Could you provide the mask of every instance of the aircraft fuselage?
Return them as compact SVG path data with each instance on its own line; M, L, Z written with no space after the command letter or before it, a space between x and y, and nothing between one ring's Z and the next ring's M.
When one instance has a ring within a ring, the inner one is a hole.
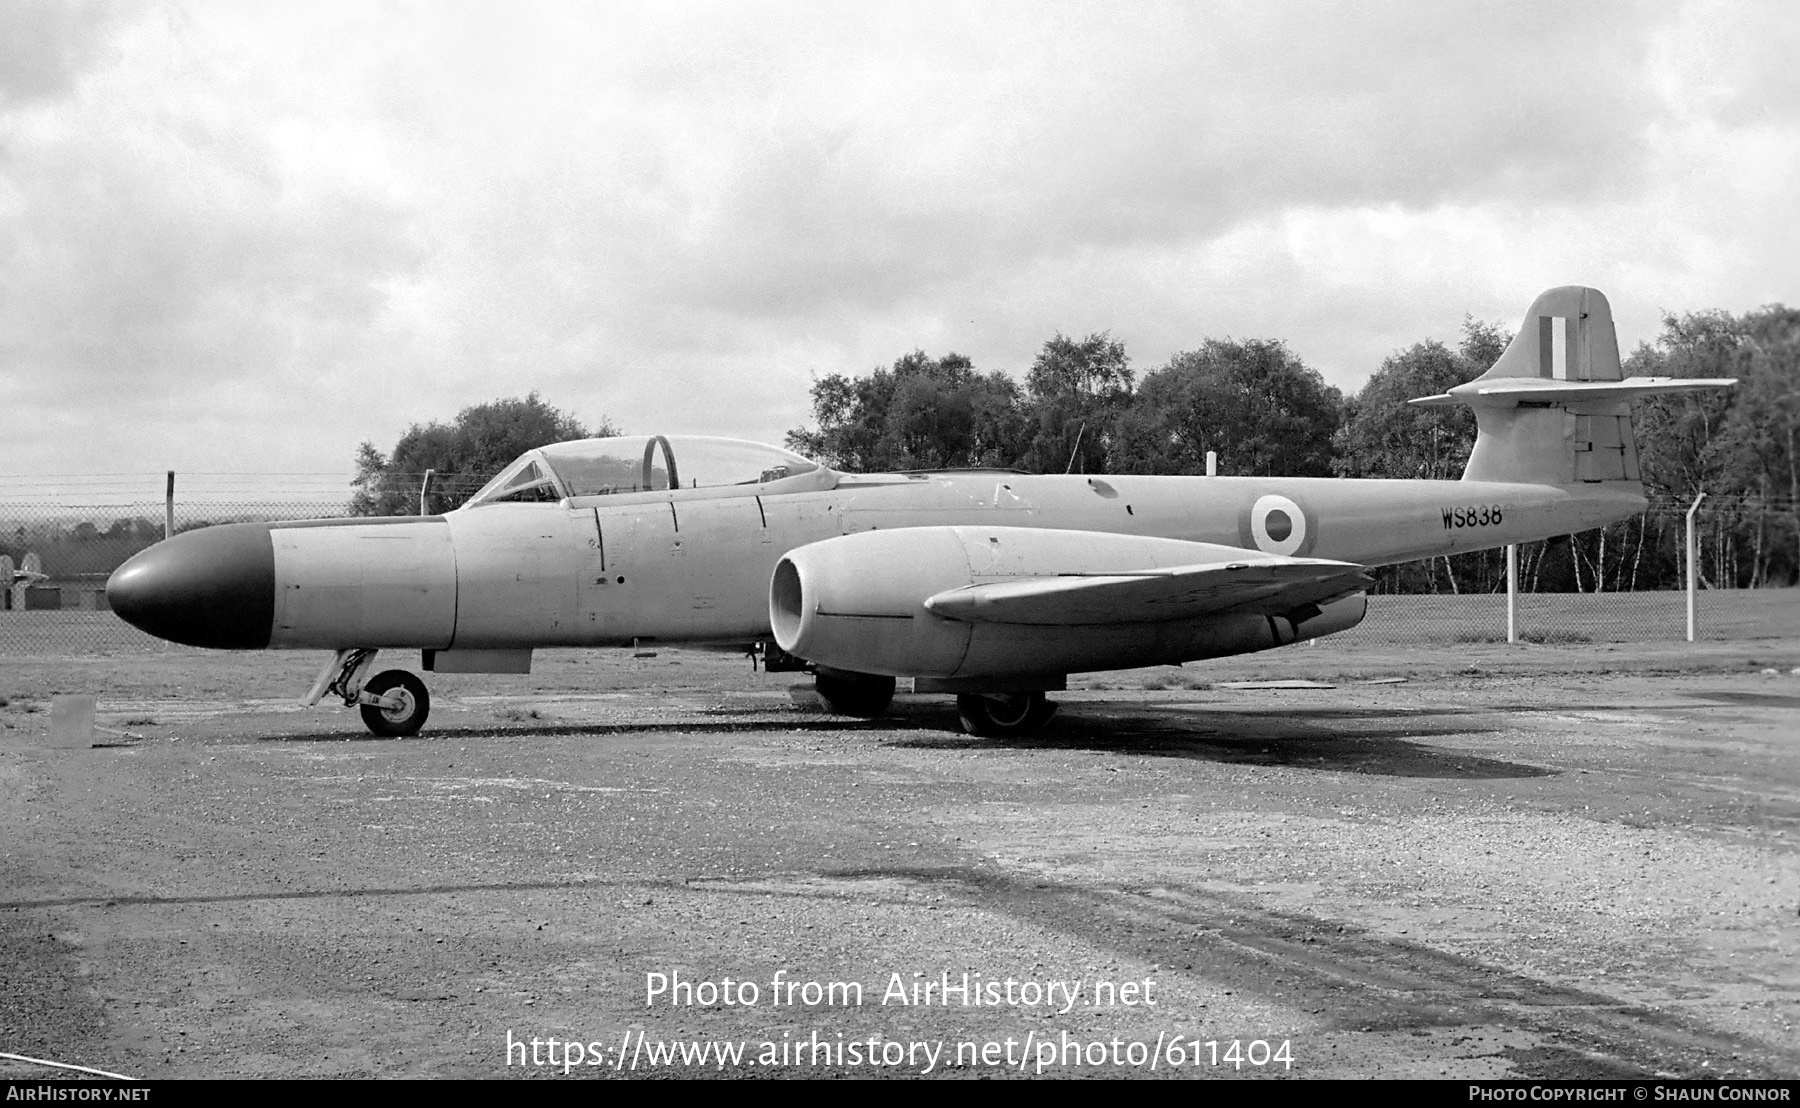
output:
M436 650L629 644L635 641L751 641L769 635L769 579L779 557L798 547L845 533L922 526L1006 526L1155 536L1374 566L1581 531L1642 509L1642 496L1613 488L1603 497L1537 485L1476 482L1168 476L1036 476L984 473L848 478L836 489L775 495L722 495L718 488L579 497L555 503L497 503L431 517L268 524L273 556L273 606L267 646L275 648L410 647Z

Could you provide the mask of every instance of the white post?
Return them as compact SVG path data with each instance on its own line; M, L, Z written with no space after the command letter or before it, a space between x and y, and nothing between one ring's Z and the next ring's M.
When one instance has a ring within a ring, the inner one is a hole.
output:
M1696 599L1698 575L1697 570L1697 544L1694 529L1694 517L1701 502L1706 494L1702 491L1696 497L1686 514L1686 586L1687 642L1694 642L1696 635Z
M1208 450L1205 456L1206 476L1217 476L1217 455L1216 451Z
M428 515L427 506L429 493L435 470L428 468L424 475L419 497L419 516Z
M1508 544L1506 549L1507 603L1507 640L1509 644L1517 642L1516 618L1516 606L1518 561L1516 544Z

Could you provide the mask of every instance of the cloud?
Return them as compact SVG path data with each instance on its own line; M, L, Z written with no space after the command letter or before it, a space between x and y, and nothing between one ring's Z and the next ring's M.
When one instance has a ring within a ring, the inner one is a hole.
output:
M10 0L0 7L0 107L66 95L83 66L98 53L117 11L117 5L103 0L76 2L69 0Z
M1434 204L1495 196L1564 198L1624 188L1644 167L1645 102L1635 40L1595 52L1590 44L1616 31L1609 11L1544 6L1530 19L1505 6L1496 26L1441 27L1405 9L1343 8L1342 27L1319 28L1315 7L1179 5L1120 13L1087 7L993 9L935 7L900 26L853 27L835 19L768 18L760 8L713 11L614 54L587 44L532 57L596 103L610 106L597 142L570 153L567 129L540 130L507 150L521 165L551 165L554 196L589 198L572 233L606 243L630 285L659 300L762 318L840 297L878 309L974 272L1094 250L1204 238L1253 213L1284 205ZM640 66L619 78L622 53Z
M357 440L388 446L408 424L530 389L592 421L605 413L632 429L732 432L770 439L804 419L811 376L864 371L916 347L970 353L982 369L1022 369L1049 334L1111 329L1144 368L1211 335L1282 338L1347 388L1394 349L1431 334L1452 338L1465 313L1511 321L1540 287L1581 279L1608 289L1624 334L1665 309L1742 308L1795 295L1793 195L1800 92L1791 64L1798 18L1776 3L1681 4L1083 4L307 4L18 5L0 58L0 383L13 413L0 470L91 467L104 448L146 465L347 467Z
M9 113L0 242L9 276L0 309L0 380L19 409L94 413L90 433L111 424L151 422L176 441L210 425L221 442L265 422L289 400L312 396L302 386L341 356L360 356L382 313L381 284L415 269L421 254L402 211L335 159L295 161L283 147L283 98L251 89L232 97L229 68L185 53L193 47L171 26L139 26L118 67L90 75L67 99ZM198 60L204 81L178 69Z

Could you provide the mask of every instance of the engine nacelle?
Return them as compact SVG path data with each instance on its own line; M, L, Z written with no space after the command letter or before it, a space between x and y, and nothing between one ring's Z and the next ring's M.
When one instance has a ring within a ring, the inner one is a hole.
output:
M778 562L771 582L770 617L777 644L786 652L824 666L856 672L897 676L958 678L1046 676L1181 662L1258 651L1347 629L1362 621L1367 598L1360 594L1321 606L1310 605L1279 615L1240 612L1181 619L1064 626L968 621L939 617L925 608L926 599L948 590L1018 578L1053 577L1073 571L1096 574L1187 566L1216 556L1222 563L1245 551L1163 538L1045 529L961 527L926 527L870 531L829 539L793 550Z

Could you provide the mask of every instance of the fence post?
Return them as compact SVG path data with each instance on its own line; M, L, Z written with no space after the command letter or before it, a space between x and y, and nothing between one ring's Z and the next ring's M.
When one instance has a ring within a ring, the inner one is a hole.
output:
M423 477L420 493L418 515L423 516L428 514L427 505L430 489L435 470L428 468Z
M1517 643L1516 608L1518 561L1517 544L1509 544L1505 547L1506 561L1507 593L1507 643Z
M1686 613L1687 619L1686 638L1688 642L1695 642L1696 634L1697 553L1697 544L1694 529L1694 518L1698 508L1707 493L1701 492L1696 497L1686 514L1685 542L1686 546Z
M171 470L166 475L165 512L165 539L172 537L174 530L174 506L175 472Z

